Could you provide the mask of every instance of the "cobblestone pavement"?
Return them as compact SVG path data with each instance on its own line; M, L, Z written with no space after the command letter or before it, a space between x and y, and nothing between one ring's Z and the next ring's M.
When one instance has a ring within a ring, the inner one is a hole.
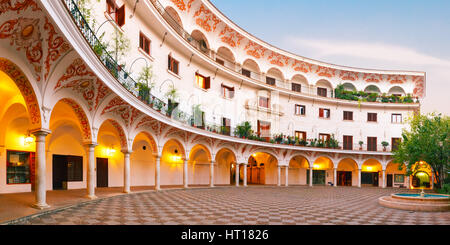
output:
M414 212L385 208L378 204L379 197L401 192L408 192L408 190L372 188L334 187L263 187L254 186L246 188L222 187L211 189L172 190L159 192L140 193L109 198L28 220L20 224L48 225L193 225L320 225L450 225L450 212Z

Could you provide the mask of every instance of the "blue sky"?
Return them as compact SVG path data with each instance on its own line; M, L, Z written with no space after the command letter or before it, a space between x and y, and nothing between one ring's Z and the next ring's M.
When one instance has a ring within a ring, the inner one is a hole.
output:
M421 71L427 72L427 95L423 102L422 111L427 112L438 111L450 115L450 40L450 1L446 0L423 1L413 0L379 0L375 1L353 0L326 1L322 0L285 0L281 1L255 0L211 0L218 8L235 23L255 36L280 48L306 57L336 64L366 68L393 69Z

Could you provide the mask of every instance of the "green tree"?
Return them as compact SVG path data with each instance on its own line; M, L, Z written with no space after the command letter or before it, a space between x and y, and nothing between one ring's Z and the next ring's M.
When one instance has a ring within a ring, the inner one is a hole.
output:
M400 163L405 163L407 172L407 176L413 174L411 169L418 161L424 161L430 165L436 178L437 183L436 187L441 189L446 174L449 168L450 143L449 134L450 117L439 114L431 113L433 114L421 115L416 115L412 118L408 120L410 125L410 130L404 129L402 135L402 141L398 146L397 150L393 151L393 157L395 162Z

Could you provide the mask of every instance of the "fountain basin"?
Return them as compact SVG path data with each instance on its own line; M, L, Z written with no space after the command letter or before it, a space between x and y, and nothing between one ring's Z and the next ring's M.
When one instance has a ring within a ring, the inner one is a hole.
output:
M380 197L378 200L379 204L385 207L398 209L412 211L432 212L445 211L450 211L450 195L436 194L426 194L422 197L418 194L398 193L400 194L391 194L391 196Z

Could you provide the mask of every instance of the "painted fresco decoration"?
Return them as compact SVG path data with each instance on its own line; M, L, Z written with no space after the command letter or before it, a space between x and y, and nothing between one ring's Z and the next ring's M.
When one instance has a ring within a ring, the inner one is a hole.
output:
M24 51L27 59L29 63L33 65L36 76L36 80L39 81L41 80L41 74L42 68L41 61L43 57L43 53L41 33L39 25L40 19L35 19L25 18L19 17L19 18L10 20L3 23L0 27L0 39L10 39L10 45L15 47L17 51Z
M4 58L0 58L0 70L7 74L14 81L21 92L24 98L26 105L30 118L31 124L36 127L39 127L41 123L40 112L39 105L34 91L32 86L30 82L21 70L14 64L10 61Z
M45 22L44 29L48 31L47 46L48 44L48 53L45 62L45 67L46 71L44 77L45 80L47 80L50 71L51 63L57 61L63 54L67 53L70 49L70 45L66 42L62 36L58 35L52 23L50 22L49 21L47 17L45 17Z
M336 71L335 69L321 66L317 66L316 73L318 76L323 77L333 78L335 75Z
M406 79L407 80L405 75L388 75L387 80L390 84L401 84L406 83Z
M116 129L119 136L120 141L123 149L127 149L128 145L127 142L127 138L126 138L124 130L121 125L117 122L113 120L109 119L107 121Z
M124 101L118 96L113 98L103 110L101 114L102 115L106 114L107 113L112 113L122 118L126 126L131 126L134 122L141 114L143 113L138 110Z
M171 1L179 10L183 12L187 10L188 10L189 13L190 8L191 10L192 4L195 0L189 0L187 4L185 4L184 0L171 0Z
M282 67L283 67L289 63L289 58L280 54L276 53L272 51L270 56L267 58L270 63L271 64L276 65Z
M82 95L86 102L88 106L89 112L97 109L100 103L107 95L111 93L109 89L101 80L97 78L93 72L88 69L86 64L79 58L77 58L68 66L64 75L60 77L54 89L55 92L60 90L69 88L78 93Z
M245 50L247 50L246 54L255 57L256 59L260 59L260 58L264 57L265 53L267 50L267 49L258 44L253 42L249 40L248 43L244 49Z
M34 11L41 11L41 7L40 9L35 1L36 0L1 0L0 3L0 16L5 13L9 11L13 11L17 13L15 14L20 14L21 12L30 8Z
M90 141L91 139L91 132L89 122L86 116L86 115L80 105L78 105L75 101L71 99L66 98L61 100L63 102L70 106L73 110L77 117L80 124L83 138L84 141Z
M217 25L222 22L208 9L202 4L201 4L200 8L195 12L194 16L196 24L202 28L207 32L213 32L217 29Z
M424 77L418 76L413 76L412 78L415 85L415 87L413 91L413 95L416 96L422 97L425 96L425 81Z
M221 33L220 32L219 37L221 37L221 40L222 42L227 44L234 48L239 47L244 37L232 29L228 26L225 26Z
M314 65L301 61L295 60L292 66L293 69L298 72L308 73L312 71L312 66Z
M345 71L341 71L340 74L340 78L344 81L354 81L358 80L358 74L357 72Z
M382 81L383 79L383 75L381 74L368 73L364 73L363 78L363 80L367 82L368 83L372 82L374 83L378 83Z

